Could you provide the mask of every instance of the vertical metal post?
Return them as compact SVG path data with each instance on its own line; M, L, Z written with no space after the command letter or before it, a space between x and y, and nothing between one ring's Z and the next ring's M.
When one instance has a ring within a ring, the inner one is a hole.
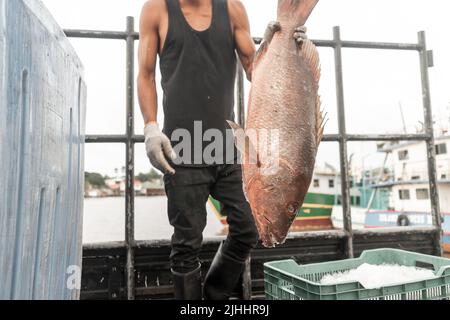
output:
M433 121L430 89L428 68L431 67L429 59L429 55L432 52L427 51L425 32L422 31L418 33L419 44L421 48L419 52L420 56L421 75L423 102L425 125L426 134L430 136L426 142L429 182L430 191L431 209L433 221L433 225L438 228L437 236L435 245L437 254L442 256L442 247L441 243L442 239L442 218L440 210L439 197L437 182L436 165L436 155L433 125Z
M340 27L334 27L333 30L335 46L334 48L335 56L336 87L337 95L338 116L339 134L340 161L341 175L341 182L342 202L343 212L344 230L347 235L346 256L350 258L354 258L353 245L353 235L351 213L349 185L349 169L347 145L347 138L346 125L345 108L344 95L343 78L342 55L342 44L340 32Z
M245 112L245 97L244 99L245 94L244 81L245 83L244 74L244 70L242 65L239 61L238 64L237 84L238 102L238 123L242 126L240 127L245 128L246 119Z
M244 69L241 62L238 60L237 73L237 82L238 114L238 122L241 127L245 128L246 121L245 104L245 88L244 86L245 82L244 73ZM244 271L242 277L242 300L251 300L252 296L252 290L251 267L251 257L249 257L246 262Z
M126 128L126 134L127 138L126 147L126 224L125 237L127 253L126 268L126 276L127 296L128 300L134 300L135 296L135 284L134 261L134 243L135 241L134 232L134 165L135 147L133 139L134 133L134 39L133 35L134 31L134 17L127 17L127 21L126 56L126 117L127 121Z
M253 295L252 291L252 287L251 266L251 259L250 257L246 260L245 267L242 277L242 299L247 301L252 300L252 295Z

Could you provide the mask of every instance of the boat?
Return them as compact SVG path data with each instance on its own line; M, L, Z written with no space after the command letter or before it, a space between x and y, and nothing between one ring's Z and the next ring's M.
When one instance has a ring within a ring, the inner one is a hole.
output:
M433 226L431 207L427 165L427 158L424 144L420 142L406 142L404 143L383 143L378 146L378 151L383 152L392 157L394 170L390 179L372 186L374 193L388 193L388 207L382 211L368 207L365 222L365 228L403 227L412 226ZM450 252L450 156L449 152L450 140L450 135L441 135L435 139L437 186L440 198L440 208L442 217L443 233L443 248L445 252Z
M384 164L379 168L371 170L362 170L355 179L355 184L362 198L356 206L353 202L351 209L354 229L374 229L400 227L428 227L433 226L433 218L431 212L431 207L426 154L423 142L389 142L378 144L378 152L386 154ZM443 248L444 252L450 253L450 156L448 147L450 142L450 135L441 134L435 140L438 188L440 199L440 208L442 217L443 239ZM343 228L341 206L334 206L332 217L334 227ZM392 168L386 168L387 159L392 159Z

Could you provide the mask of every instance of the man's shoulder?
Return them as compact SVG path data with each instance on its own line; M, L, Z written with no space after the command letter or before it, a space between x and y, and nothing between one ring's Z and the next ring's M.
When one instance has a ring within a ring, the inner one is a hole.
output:
M146 0L143 6L146 7L158 7L165 6L166 2L166 0Z
M234 26L239 25L243 22L241 21L246 21L247 17L247 14L246 9L242 1L240 0L228 0L228 7L231 20Z
M245 7L242 1L240 0L228 0L228 4L230 12L231 11L238 12L238 11L245 10Z
M148 0L144 3L143 7L142 12L143 15L147 15L161 14L161 13L166 11L166 0Z
M241 17L246 15L246 10L244 5L242 1L240 0L228 0L228 6L231 17L235 19L240 19Z

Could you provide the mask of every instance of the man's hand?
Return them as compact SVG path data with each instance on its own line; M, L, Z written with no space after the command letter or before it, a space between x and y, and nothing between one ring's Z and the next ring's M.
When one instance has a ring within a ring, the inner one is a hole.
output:
M309 39L308 38L306 34L307 30L307 27L303 26L299 26L301 27L297 27L294 32L294 38L300 48L303 44L305 40Z
M172 147L169 139L159 128L158 124L152 123L146 126L144 131L145 139L146 151L152 165L163 173L173 175L177 172L169 165L168 159L174 160L177 157Z
M273 22L270 22L266 29L263 40L260 46L255 55L254 63L257 63L261 55L265 52L272 41L274 36L277 32L281 31L281 25L280 23L276 21L271 21Z
M265 32L263 41L269 44L270 44L274 36L277 32L281 31L281 24L277 21L273 21L271 22L270 22Z

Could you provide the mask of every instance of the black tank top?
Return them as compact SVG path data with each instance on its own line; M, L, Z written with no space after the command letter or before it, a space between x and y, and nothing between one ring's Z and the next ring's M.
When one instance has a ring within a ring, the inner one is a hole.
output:
M202 136L209 129L219 130L225 139L226 129L230 129L225 120L234 120L234 94L236 71L236 50L229 17L227 0L212 0L212 21L209 29L200 32L195 30L190 26L181 9L179 0L166 0L169 18L169 25L167 37L160 58L160 66L162 77L162 86L164 94L163 103L165 118L163 131L171 139L174 146L178 144L172 136L175 130L182 129L189 132L192 138L191 143L190 160L176 165L189 166L206 166L212 163L205 163L202 155L204 150L212 142L204 142ZM215 154L224 161L230 157L230 144L226 146L224 138L224 148ZM197 121L197 129L193 126ZM184 159L190 154L184 154ZM233 141L231 147L233 151Z

